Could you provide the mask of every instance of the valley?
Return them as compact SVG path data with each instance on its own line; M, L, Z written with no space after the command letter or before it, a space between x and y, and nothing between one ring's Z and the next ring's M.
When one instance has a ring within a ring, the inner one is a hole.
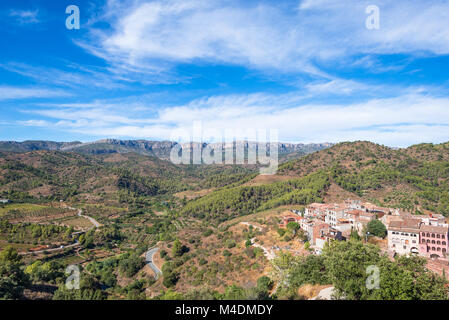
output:
M364 231L359 229L359 235L347 234L347 241L337 241L333 250L316 255L315 245L303 226L282 223L288 215L301 216L312 203L342 203L348 199L387 208L393 208L417 217L431 213L449 217L449 143L437 145L424 144L402 149L394 149L364 141L340 143L335 145L321 144L290 153L281 164L276 175L260 176L256 166L234 165L176 165L152 153L145 154L142 150L149 150L149 143L104 141L99 144L57 143L0 143L0 198L4 200L0 205L0 252L6 260L18 255L14 263L23 271L22 292L7 293L13 298L42 299L279 299L306 299L315 297L320 290L333 286L339 288L339 278L334 278L334 255L366 251L366 257L390 268L402 268L399 262L384 261L380 254L386 245L383 237L364 239ZM80 290L68 290L65 286L65 267L75 264L82 271ZM297 280L292 287L283 287L280 270L294 274ZM435 284L428 293L440 297L441 278L432 278ZM423 277L433 277L420 269L421 262L413 260ZM363 292L353 295L354 299L366 297L368 293ZM102 152L107 144L109 152Z

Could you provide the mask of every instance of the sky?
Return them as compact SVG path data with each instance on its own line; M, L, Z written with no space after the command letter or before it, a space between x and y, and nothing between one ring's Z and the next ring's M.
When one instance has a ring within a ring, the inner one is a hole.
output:
M417 0L288 0L282 1L154 0L1 0L0 5L0 140L92 141L106 138L160 140L171 140L180 129L191 133L195 123L201 123L202 130L222 135L226 131L278 129L278 140L285 142L311 143L365 140L396 147L403 147L422 142L441 143L449 140L449 2ZM66 7L76 4L80 13L80 29L68 29Z

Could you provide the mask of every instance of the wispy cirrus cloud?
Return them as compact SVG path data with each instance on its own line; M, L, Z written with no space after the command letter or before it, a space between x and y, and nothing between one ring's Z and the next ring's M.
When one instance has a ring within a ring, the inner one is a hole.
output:
M1 68L10 72L16 73L40 83L51 84L57 86L61 86L73 88L76 87L90 87L110 89L114 89L124 87L123 78L117 79L110 75L107 70L97 67L76 64L74 63L67 63L64 70L46 66L35 66L24 63L16 62L5 62L0 64L0 68Z
M177 106L163 107L156 111L150 108L146 109L139 106L139 113L129 112L127 106L122 103L116 105L112 104L105 106L98 104L94 107L85 108L81 105L49 108L31 111L35 115L39 115L52 123L48 126L61 130L86 134L98 137L104 137L158 139L170 139L175 129L191 131L194 121L201 121L204 130L231 130L240 131L244 128L265 129L279 129L279 137L281 141L306 142L332 142L358 140L363 139L394 146L405 146L426 141L441 142L449 140L449 98L429 96L416 91L395 97L380 99L372 99L350 104L324 104L302 103L300 98L290 94L281 95L259 94L214 96L193 100L186 104Z
M0 100L14 100L36 98L45 98L64 97L71 96L68 92L62 90L56 89L50 89L30 87L24 87L4 86L0 86Z
M37 10L11 10L9 14L9 16L13 18L18 22L22 24L33 24L41 22L38 18L39 12L39 10L35 9Z
M393 54L449 54L449 30L446 26L447 17L447 4L444 0L428 1L387 0L380 3L381 30L369 30L365 29L366 8L372 1L351 0L347 1L329 0L311 1L289 2L282 6L267 2L244 4L234 1L228 2L216 0L212 1L144 0L122 1L108 0L100 18L109 22L110 29L98 29L92 26L90 41L80 41L79 44L92 53L108 61L122 71L144 72L156 76L175 69L178 64L189 63L203 63L239 65L258 70L319 74L316 61L337 61L341 64L351 65L357 59L376 72L393 71L395 66L385 66L373 60L360 60L360 55Z

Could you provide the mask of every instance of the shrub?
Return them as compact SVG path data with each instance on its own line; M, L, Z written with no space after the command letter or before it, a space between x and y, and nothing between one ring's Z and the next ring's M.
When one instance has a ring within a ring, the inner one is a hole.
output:
M207 229L202 235L205 237L209 237L213 232L213 230L209 229Z

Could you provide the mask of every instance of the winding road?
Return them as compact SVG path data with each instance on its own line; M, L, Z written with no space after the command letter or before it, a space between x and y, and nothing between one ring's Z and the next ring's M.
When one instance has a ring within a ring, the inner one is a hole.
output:
M81 217L88 219L93 225L89 230L95 227L98 227L96 228L103 226L100 223L93 218L82 214L83 213L82 209L78 209L71 207L67 207L68 209L73 210L78 210L78 216Z
M157 248L153 248L147 251L145 255L145 259L149 267L152 269L156 276L155 277L157 280L162 273L162 272L153 262L153 258L154 254L158 252L159 248L155 247Z
M48 249L30 252L26 252L18 253L21 255L38 254L36 253L52 252L56 251L65 250L65 249L79 246L80 244L77 240L75 243L68 245L62 246L55 248ZM71 207L67 207L68 209L73 210L78 210L78 211L77 215L84 218L88 219L91 222L93 226L87 230L90 230L96 227L97 228L102 226L100 223L93 218L82 214L82 209L78 209ZM80 231L72 233L72 235L85 233L85 231ZM152 254L151 257L152 259Z

